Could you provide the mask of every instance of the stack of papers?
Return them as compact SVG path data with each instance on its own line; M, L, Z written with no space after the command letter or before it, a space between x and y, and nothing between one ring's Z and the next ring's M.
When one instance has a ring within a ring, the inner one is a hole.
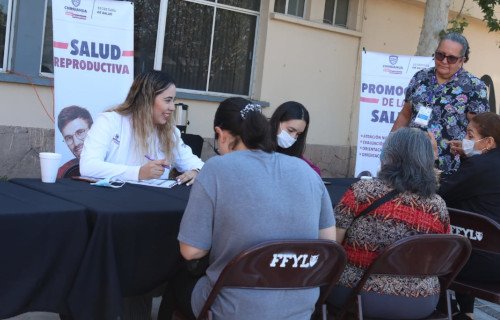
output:
M126 181L127 183L134 184L150 186L164 188L171 188L178 184L176 180L156 179L150 179L150 180L130 181Z

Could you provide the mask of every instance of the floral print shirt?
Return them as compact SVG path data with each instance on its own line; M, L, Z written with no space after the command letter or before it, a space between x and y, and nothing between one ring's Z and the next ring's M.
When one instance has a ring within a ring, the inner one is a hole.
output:
M353 219L375 201L393 190L388 184L378 179L371 180L361 180L351 185L335 208L336 227L347 230L342 244L347 254L347 264L339 281L339 285L350 288L354 287L358 283L365 271L384 249L396 241L415 234L445 234L450 232L450 226L448 212L445 202L440 196L434 195L426 198L410 192L400 193L394 198L355 220ZM438 294L440 289L438 277L408 277L385 275L371 275L364 286L362 291L410 297L425 297Z
M468 124L467 115L468 112L479 113L489 111L489 106L487 98L487 89L485 85L482 81L465 70L461 69L447 82L442 84L438 84L435 74L435 68L428 68L417 72L411 80L406 91L405 101L410 102L412 107L412 114L409 126L414 127L418 126L414 122L416 116L421 106L427 106L432 108L432 112L427 129L433 133L436 139L438 148L439 162L438 168L446 174L452 173L457 170L460 164L460 158L451 154L449 146L447 142L451 140L462 140L466 134L466 128Z

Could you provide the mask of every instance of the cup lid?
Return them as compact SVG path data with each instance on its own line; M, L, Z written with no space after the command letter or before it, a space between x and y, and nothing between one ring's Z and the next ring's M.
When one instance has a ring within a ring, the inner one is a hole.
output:
M58 153L48 152L40 152L39 155L40 158L56 159L60 159L62 156L62 155Z

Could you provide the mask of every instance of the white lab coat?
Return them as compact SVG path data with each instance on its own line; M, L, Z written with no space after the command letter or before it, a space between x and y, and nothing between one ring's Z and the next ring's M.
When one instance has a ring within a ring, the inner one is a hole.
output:
M138 145L135 141L132 126L131 115L123 116L114 111L101 113L90 129L85 140L80 160L80 175L99 178L108 178L138 181L140 167L149 161L144 154L139 154ZM175 143L173 151L173 165L179 172L183 172L194 169L201 169L203 165L203 161L193 154L191 148L184 144L180 136L180 132L176 127L173 134ZM164 153L160 151L158 137L151 137L149 156L158 159L165 159ZM167 178L170 171L166 168L162 178Z

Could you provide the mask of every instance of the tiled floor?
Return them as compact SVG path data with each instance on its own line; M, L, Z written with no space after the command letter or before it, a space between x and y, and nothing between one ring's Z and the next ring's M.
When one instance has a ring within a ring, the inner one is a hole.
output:
M486 301L480 300L476 300L475 311L475 320L500 320L500 305L494 304ZM7 319L10 320L59 320L59 316L53 313L39 312L31 312ZM153 307L152 320L155 320L157 316L157 312L161 299L156 297L153 301Z

